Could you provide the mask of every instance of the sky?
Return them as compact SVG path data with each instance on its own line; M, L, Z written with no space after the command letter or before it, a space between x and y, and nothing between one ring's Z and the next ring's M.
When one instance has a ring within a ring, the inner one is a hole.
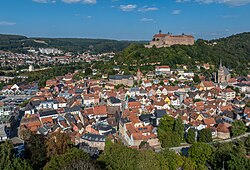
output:
M182 33L194 35L196 39L200 38L207 39L213 39L223 37L242 32L250 32L250 0L0 0L0 34L13 34L24 35L30 37L36 37L93 38L102 38L122 40L150 40L154 34L160 30L164 33L182 34Z

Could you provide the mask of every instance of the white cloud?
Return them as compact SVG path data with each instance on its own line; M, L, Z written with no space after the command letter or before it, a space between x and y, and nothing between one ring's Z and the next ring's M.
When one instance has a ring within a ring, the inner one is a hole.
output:
M177 3L185 2L189 2L191 1L200 3L209 4L214 3L221 4L225 4L231 6L238 6L245 5L250 3L250 0L176 0Z
M177 3L188 2L192 0L190 0L176 0Z
M40 3L56 3L56 0L32 0L33 2Z
M15 22L1 21L0 22L0 26L12 26L17 24Z
M140 21L145 22L150 22L155 21L151 18L143 18L141 19L140 20Z
M95 4L98 2L95 0L61 0L64 2L69 4L74 3L78 3L91 4Z
M128 12L135 10L137 7L137 5L130 4L128 5L120 5L120 9L123 11Z
M173 10L172 13L174 15L179 15L181 12L181 10Z
M222 18L237 18L237 16L235 15L223 15Z
M90 16L86 16L86 19L92 19L94 17Z
M145 6L137 10L140 12L144 12L153 11L160 10L156 7L151 7Z

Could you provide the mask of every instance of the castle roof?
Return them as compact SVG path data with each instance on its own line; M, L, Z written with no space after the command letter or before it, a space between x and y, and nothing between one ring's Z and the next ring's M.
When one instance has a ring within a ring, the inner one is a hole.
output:
M168 34L155 34L154 37L164 37Z

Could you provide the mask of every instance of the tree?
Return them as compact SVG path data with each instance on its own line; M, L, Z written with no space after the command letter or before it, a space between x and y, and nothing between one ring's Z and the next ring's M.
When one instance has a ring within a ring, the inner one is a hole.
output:
M58 132L60 133L55 133L50 135L48 139L46 140L46 144L47 156L50 157L57 155L63 154L67 152L70 147L70 142L71 144L70 137L69 138L68 134L62 133Z
M198 169L205 169L205 165L206 163L210 158L213 152L213 148L209 145L204 143L198 142L192 145L188 151L188 156L190 159L196 163Z
M91 75L92 73L92 69L89 67L88 66L85 70L85 75Z
M41 169L45 164L47 160L46 150L45 143L45 139L43 135L33 134L32 134L27 142L26 147L25 154L25 158L27 159L34 169Z
M138 151L127 147L120 144L116 143L113 144L110 140L107 140L105 144L105 148L103 152L100 156L98 160L105 168L106 169L110 170L117 169L136 169L137 163L136 164L137 153Z
M76 169L83 170L88 169L93 170L97 169L96 165L90 159L89 155L81 150L76 148L71 148L67 153L60 155L56 155L51 158L49 162L47 162L47 163L43 169L46 170L59 170L63 169L67 170Z
M153 149L149 144L147 141L142 141L139 146L139 149L142 150L146 150Z
M33 169L31 167L26 161L19 158L16 158L15 154L15 150L13 145L10 141L6 141L0 145L0 169L7 170L15 170L20 169L29 170Z
M241 170L248 170L250 166L250 161L249 159L245 157L241 157L233 155L232 155L230 160L226 163L228 164L227 167L230 170L240 169Z
M202 142L207 143L212 142L212 134L211 129L207 128L205 129L203 129L199 131L198 140L200 142Z
M192 144L196 142L196 133L194 129L189 129L187 134L186 141L190 144Z
M12 162L5 167L4 170L32 170L32 168L26 160L23 160L19 158L15 158Z
M195 83L200 83L201 81L198 75L196 74L195 73L193 80Z
M6 169L4 168L11 164L15 157L15 152L13 144L9 141L7 141L3 143L0 146L0 169Z
M32 132L28 129L24 128L20 128L18 136L25 141L27 141L30 137L32 134Z
M167 150L169 149L165 149L161 151L160 154L161 155L163 156L166 162L168 162L168 168L171 169L178 169L182 166L184 162L181 156L177 154L173 151Z
M162 146L162 147L166 147L179 146L181 141L182 141L184 134L184 127L182 123L182 119L179 117L176 119L167 115L164 116L164 117L160 119L160 123L158 129L157 128L158 133L158 137L161 142Z
M196 170L196 164L189 158L183 157L184 164L183 162L182 169L185 170Z
M178 135L181 141L183 141L184 135L184 127L183 122L180 116L179 115L177 119L175 119L174 130Z
M245 122L243 122L239 120L236 120L238 121L234 121L232 124L231 131L231 133L233 137L241 135L245 133L246 133L247 129L247 128L244 123Z
M250 155L250 137L249 135L245 142L246 150L247 154Z
M173 132L174 122L174 118L171 117L167 115L166 115L160 119L160 121L158 129L157 128L158 133L158 137L162 145L162 147L169 147L173 146L172 139L173 138L177 137L173 135L172 130Z
M161 166L159 156L158 154L151 150L142 150L144 151L139 151L137 155L136 162L137 160L137 165L135 169L141 170L148 169L161 170Z

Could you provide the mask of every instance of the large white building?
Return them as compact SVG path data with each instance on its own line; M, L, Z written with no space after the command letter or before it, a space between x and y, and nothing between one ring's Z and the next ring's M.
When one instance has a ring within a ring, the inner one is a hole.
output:
M164 75L172 73L171 72L171 70L169 66L156 66L155 69L155 74L158 75Z

